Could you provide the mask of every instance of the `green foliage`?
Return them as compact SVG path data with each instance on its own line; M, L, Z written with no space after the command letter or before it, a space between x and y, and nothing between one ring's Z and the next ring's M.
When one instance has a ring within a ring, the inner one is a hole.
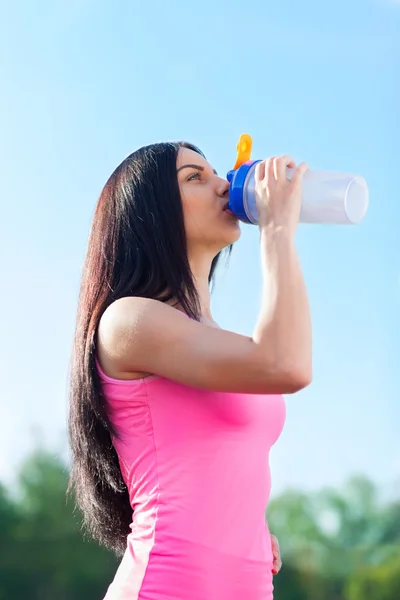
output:
M281 595L286 600L301 599L303 591L307 600L389 600L400 600L399 580L400 550L400 502L387 505L380 504L375 486L365 477L357 476L350 479L342 490L334 489L324 489L316 493L307 495L296 491L289 491L271 501L268 510L269 529L278 537L281 547L283 562L287 561L300 577L296 591L289 589ZM283 581L276 586L291 586ZM287 576L282 569L282 580ZM288 579L294 575L288 573Z
M381 505L375 485L364 477L352 477L343 489L327 489L311 494L295 491L288 491L271 501L268 510L269 529L279 538L283 562L282 571L274 578L275 600L400 600L400 501ZM39 449L24 463L19 474L18 493L13 498L0 483L0 600L100 600L114 576L118 563L116 558L93 542L84 539L81 532L79 515L74 513L72 500L66 501L67 470L61 459Z
M38 451L23 465L19 480L19 498L13 502L7 496L4 489L0 487L0 600L19 600L24 597L33 600L79 600L100 599L104 594L107 586L112 579L117 565L116 559L94 543L83 540L77 515L73 514L72 502L67 503L65 494L68 476L65 467L60 460L42 451Z
M369 568L364 568L360 570L351 577L347 583L346 588L346 598L349 600L364 600L368 597L368 600L394 600L400 598L400 553L397 547L397 555L392 556L386 563Z

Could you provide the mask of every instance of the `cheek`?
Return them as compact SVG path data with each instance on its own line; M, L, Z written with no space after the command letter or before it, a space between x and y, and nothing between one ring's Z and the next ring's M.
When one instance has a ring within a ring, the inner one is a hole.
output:
M210 201L205 193L196 193L194 190L190 195L182 196L182 205L185 224L188 230L192 230L196 228L203 227L204 223L210 223L210 219L214 213L215 217L215 206L213 211L213 206L212 201Z

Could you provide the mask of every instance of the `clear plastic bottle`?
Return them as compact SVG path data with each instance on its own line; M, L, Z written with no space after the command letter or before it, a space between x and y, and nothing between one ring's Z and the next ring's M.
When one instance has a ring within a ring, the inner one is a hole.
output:
M303 177L303 190L300 223L337 224L358 224L364 217L367 211L369 202L369 194L367 184L361 176L336 172L313 170L308 170ZM227 178L230 183L228 207L241 221L252 224L258 224L258 213L255 194L255 168L258 161L248 160L235 169L228 172ZM293 176L294 170L287 168L287 174L288 180Z

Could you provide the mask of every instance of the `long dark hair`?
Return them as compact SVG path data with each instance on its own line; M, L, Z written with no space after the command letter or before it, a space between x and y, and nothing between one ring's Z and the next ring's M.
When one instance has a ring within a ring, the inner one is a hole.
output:
M154 144L140 149L129 156L117 167L102 190L93 218L82 275L69 380L70 392L69 437L72 461L68 493L74 492L77 507L82 511L84 528L97 541L121 556L125 550L132 514L128 492L120 471L117 455L111 440L111 434L115 435L104 409L104 399L95 365L96 333L101 316L110 304L121 297L138 296L157 299L163 302L175 301L180 304L186 313L196 320L200 319L200 304L189 265L182 207L176 169L177 155L180 147L186 147L203 155L198 148L187 142ZM211 285L221 253L212 262L209 279ZM233 246L226 248L229 257Z

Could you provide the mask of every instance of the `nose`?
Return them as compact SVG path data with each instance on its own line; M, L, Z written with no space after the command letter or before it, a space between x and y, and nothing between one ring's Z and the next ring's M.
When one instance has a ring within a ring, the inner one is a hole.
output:
M229 187L229 183L226 179L220 178L219 179L217 187L217 194L222 198L228 197Z

